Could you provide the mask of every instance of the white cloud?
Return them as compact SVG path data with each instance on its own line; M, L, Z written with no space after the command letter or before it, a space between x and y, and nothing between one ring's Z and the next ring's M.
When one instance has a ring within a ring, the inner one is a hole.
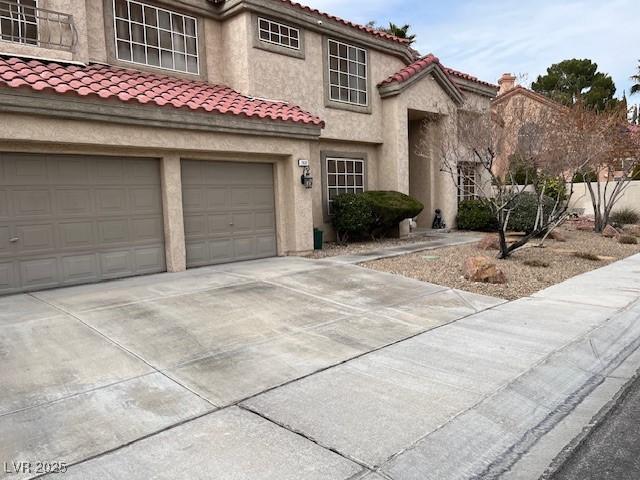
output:
M469 72L485 80L494 81L504 72L526 73L532 81L552 64L569 58L589 58L598 63L600 70L612 74L621 95L623 89L629 90L631 76L640 57L639 39L640 0L565 0L512 1L498 0L437 2L433 1L361 0L308 0L314 7L360 22L375 18L381 22L390 20L396 23L410 22L418 37L417 47L422 53L432 52L439 56L443 62L455 68Z

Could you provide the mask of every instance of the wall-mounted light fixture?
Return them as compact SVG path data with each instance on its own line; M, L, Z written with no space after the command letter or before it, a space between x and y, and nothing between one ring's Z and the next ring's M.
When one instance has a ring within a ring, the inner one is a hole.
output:
M303 172L301 176L301 182L304 187L308 189L311 189L313 185L313 177L309 165L309 161L305 159L298 159L298 165L303 168Z

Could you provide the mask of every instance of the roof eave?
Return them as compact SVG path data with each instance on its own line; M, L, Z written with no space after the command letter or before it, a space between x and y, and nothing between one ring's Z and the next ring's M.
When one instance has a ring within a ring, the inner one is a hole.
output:
M458 106L464 104L464 96L454 83L438 63L433 63L406 80L399 82L395 82L379 85L378 88L380 95L383 99L398 95L414 84L431 74L439 84Z

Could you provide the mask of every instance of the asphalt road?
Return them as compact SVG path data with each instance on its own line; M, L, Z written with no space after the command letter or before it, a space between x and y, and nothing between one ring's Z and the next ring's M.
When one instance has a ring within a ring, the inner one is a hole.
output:
M636 376L635 380L627 386L612 409L601 418L598 424L592 428L583 441L572 453L568 455L567 459L549 479L554 480L640 480L640 376Z

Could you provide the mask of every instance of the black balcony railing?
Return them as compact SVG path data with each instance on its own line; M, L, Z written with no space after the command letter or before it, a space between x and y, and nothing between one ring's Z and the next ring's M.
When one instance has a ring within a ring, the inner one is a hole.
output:
M0 0L0 40L53 49L72 51L77 41L77 36L72 15L58 12L37 7L36 0Z

